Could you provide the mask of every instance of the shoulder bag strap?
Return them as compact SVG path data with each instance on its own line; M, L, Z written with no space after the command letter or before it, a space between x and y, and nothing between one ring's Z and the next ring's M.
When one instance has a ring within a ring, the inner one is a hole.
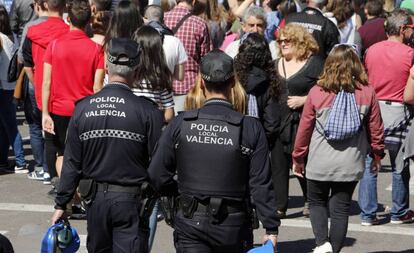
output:
M175 35L180 27L181 27L184 22L191 16L192 16L192 15L191 11L190 13L186 14L176 25L172 30L173 34Z

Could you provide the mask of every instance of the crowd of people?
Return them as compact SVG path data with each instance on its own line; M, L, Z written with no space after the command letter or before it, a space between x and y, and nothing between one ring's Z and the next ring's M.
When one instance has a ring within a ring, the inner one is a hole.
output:
M152 0L146 1L118 0L14 0L0 4L0 168L5 171L22 174L51 186L48 195L56 199L57 210L71 209L67 212L71 218L88 218L88 225L104 230L97 219L90 225L88 212L98 213L105 208L97 205L85 209L76 187L83 173L102 183L134 185L146 180L152 182L158 192L163 192L178 170L178 189L182 199L197 187L198 177L206 176L207 165L226 170L227 148L214 159L218 164L208 164L208 160L191 169L196 176L182 172L191 158L200 161L210 152L199 146L213 140L237 146L240 167L247 163L264 169L252 168L249 177L269 177L271 185L251 179L252 196L269 239L276 243L278 221L285 218L289 205L289 177L292 171L298 180L303 194L303 216L310 218L316 241L315 252L340 252L346 235L352 196L359 181L358 203L361 210L361 226L378 225L377 176L387 149L392 169L392 203L390 223L397 224L414 222L414 214L409 205L410 159L414 157L414 129L412 125L414 96L414 1L372 0L309 0L305 1L283 0ZM16 117L16 101L22 106L29 129L31 148L35 165L31 167L26 159ZM194 118L201 122L207 114L217 114L215 120L228 122L213 131L201 123L187 126L211 135L204 137L192 136L185 123ZM101 136L136 139L146 143L145 148L135 148L126 144L118 149L114 143L89 143L84 147L82 143ZM127 174L116 172L98 175L111 165L115 168L137 160L149 174L135 174L136 180L129 180ZM182 243L189 237L187 215L177 216L175 240L178 253L191 246ZM129 119L131 114L136 115L137 127L145 129L146 135L134 135L134 129L115 130L117 125L108 118ZM151 249L161 205L159 199L154 205L148 225L150 229L144 252ZM237 115L244 115L249 133L240 132L241 140L234 141L234 133L229 137L217 137L240 123ZM95 252L112 246L102 233L88 241L88 250ZM138 108L124 104L132 98L112 87L126 85L138 97L144 97L151 102L129 102ZM268 155L261 156L244 142L253 132L265 140L265 145L251 144ZM203 203L209 191L200 189L191 195L199 202L179 202L183 206ZM101 130L80 131L92 127L81 121L82 116L87 120L105 119ZM220 103L232 107L237 113L220 119ZM136 159L128 157L123 161L113 160L132 150L136 152ZM257 195L261 186L270 196L267 204ZM228 192L219 180L211 180L224 192ZM234 252L245 252L249 247L241 244ZM10 147L15 158L13 163L8 160ZM210 252L232 252L224 247ZM150 108L151 104L162 114L162 118ZM185 184L180 178L191 178L192 183ZM120 196L114 195L105 201L115 201ZM12 70L18 71L14 78L9 77ZM243 199L236 194L231 201ZM197 151L186 154L181 149ZM266 210L270 205L273 209L270 214ZM97 189L109 188L98 184ZM99 149L112 150L110 154Z

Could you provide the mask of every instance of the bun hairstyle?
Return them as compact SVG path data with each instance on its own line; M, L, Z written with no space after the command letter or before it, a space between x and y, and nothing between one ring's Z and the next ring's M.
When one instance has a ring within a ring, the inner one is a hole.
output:
M109 11L98 11L94 13L93 13L91 17L91 25L93 33L96 34L105 35L105 33L109 25L109 23L111 16L111 12Z

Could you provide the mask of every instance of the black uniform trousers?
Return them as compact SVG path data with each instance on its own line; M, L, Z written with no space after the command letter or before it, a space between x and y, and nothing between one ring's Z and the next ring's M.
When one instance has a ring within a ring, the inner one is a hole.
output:
M87 240L87 248L89 253L106 253L111 252L116 253L120 252L125 253L146 253L148 249L148 242L147 238L139 227L140 195L132 193L108 192L98 191L95 198L87 210L87 229L88 233Z
M252 248L253 242L253 235L251 227L251 222L249 216L244 212L231 213L221 222L217 224L213 224L208 213L196 211L191 219L184 217L181 211L178 212L175 218L174 230L174 241L177 253L243 253Z

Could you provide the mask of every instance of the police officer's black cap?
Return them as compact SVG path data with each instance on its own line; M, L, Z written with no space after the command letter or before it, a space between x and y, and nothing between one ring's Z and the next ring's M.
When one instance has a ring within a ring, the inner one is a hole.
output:
M230 79L234 76L233 59L225 53L219 49L215 49L209 53L204 56L201 60L200 69L202 79L208 82L213 82L215 83L224 82Z
M138 63L138 59L139 55L140 47L138 43L130 39L126 38L114 38L109 41L107 52L107 60L112 63L117 65L136 66Z

